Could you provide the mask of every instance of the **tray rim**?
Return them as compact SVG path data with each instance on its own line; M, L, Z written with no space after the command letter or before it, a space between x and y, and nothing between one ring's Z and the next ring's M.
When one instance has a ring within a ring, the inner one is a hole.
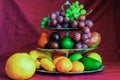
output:
M65 73L59 72L51 72L44 70L38 70L36 71L40 73L53 74L87 74L99 72L103 71L105 68L105 66L103 64L100 69L88 71L80 72L69 72Z

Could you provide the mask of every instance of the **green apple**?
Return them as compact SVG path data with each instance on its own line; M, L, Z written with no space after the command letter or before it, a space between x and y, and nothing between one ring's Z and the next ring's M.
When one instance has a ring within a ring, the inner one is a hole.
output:
M102 58L99 53L93 52L89 52L91 53L88 53L87 57L89 57L99 61L101 64L102 62Z

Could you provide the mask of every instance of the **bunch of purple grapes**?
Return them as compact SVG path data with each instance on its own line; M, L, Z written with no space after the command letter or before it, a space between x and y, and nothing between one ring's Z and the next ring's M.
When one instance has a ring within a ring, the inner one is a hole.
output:
M69 24L70 20L68 17L65 17L65 12L60 12L58 11L50 14L50 19L48 21L47 25L51 28L58 28L56 29L65 28L69 28L70 26L70 22Z
M78 32L74 34L73 38L76 43L75 48L77 49L86 48L90 47L88 45L90 41L91 35L91 29L93 26L93 22L90 20L86 20L86 16L85 15L81 15L77 21L78 22L76 22L78 26L77 27L81 28L81 30L79 34Z

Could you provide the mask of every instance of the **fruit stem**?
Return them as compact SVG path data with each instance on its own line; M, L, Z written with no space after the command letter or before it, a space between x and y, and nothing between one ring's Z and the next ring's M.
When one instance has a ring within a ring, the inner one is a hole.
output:
M93 9L92 9L88 12L87 12L86 16L92 13L93 11Z
M66 36L69 36L69 31L66 31Z

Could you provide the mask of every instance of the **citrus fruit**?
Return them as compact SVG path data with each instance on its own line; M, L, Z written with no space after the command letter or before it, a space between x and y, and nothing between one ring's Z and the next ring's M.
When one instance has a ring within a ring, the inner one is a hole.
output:
M88 53L87 57L88 57L98 60L101 64L102 62L102 58L98 53L94 52L89 52L91 53Z
M36 50L32 50L29 52L30 56L34 59L32 60L37 60L35 59L39 58L40 55L38 51Z
M32 77L35 72L36 68L36 65L33 59L26 53L16 53L14 54L8 58L7 62L6 63L5 68L6 74L7 74L9 78L17 80L29 79L28 78Z
M63 37L60 44L62 49L72 49L73 48L75 43L73 39L69 36L64 36L66 37Z
M61 60L63 58L67 58L63 56L59 56L53 60L54 65L56 65L60 59Z
M70 71L73 72L83 72L84 71L84 67L83 63L82 63L79 61L74 61L76 62L72 62L73 66L72 70Z
M71 71L73 66L72 67L72 62L67 58L63 58L61 59L57 62L56 67L57 71L64 73Z
M80 52L77 52L73 54L68 58L73 62L76 61L82 58L82 54L81 56Z
M38 44L40 48L45 48L45 44L48 42L49 38L49 34L46 32L42 32L39 38L38 43Z

